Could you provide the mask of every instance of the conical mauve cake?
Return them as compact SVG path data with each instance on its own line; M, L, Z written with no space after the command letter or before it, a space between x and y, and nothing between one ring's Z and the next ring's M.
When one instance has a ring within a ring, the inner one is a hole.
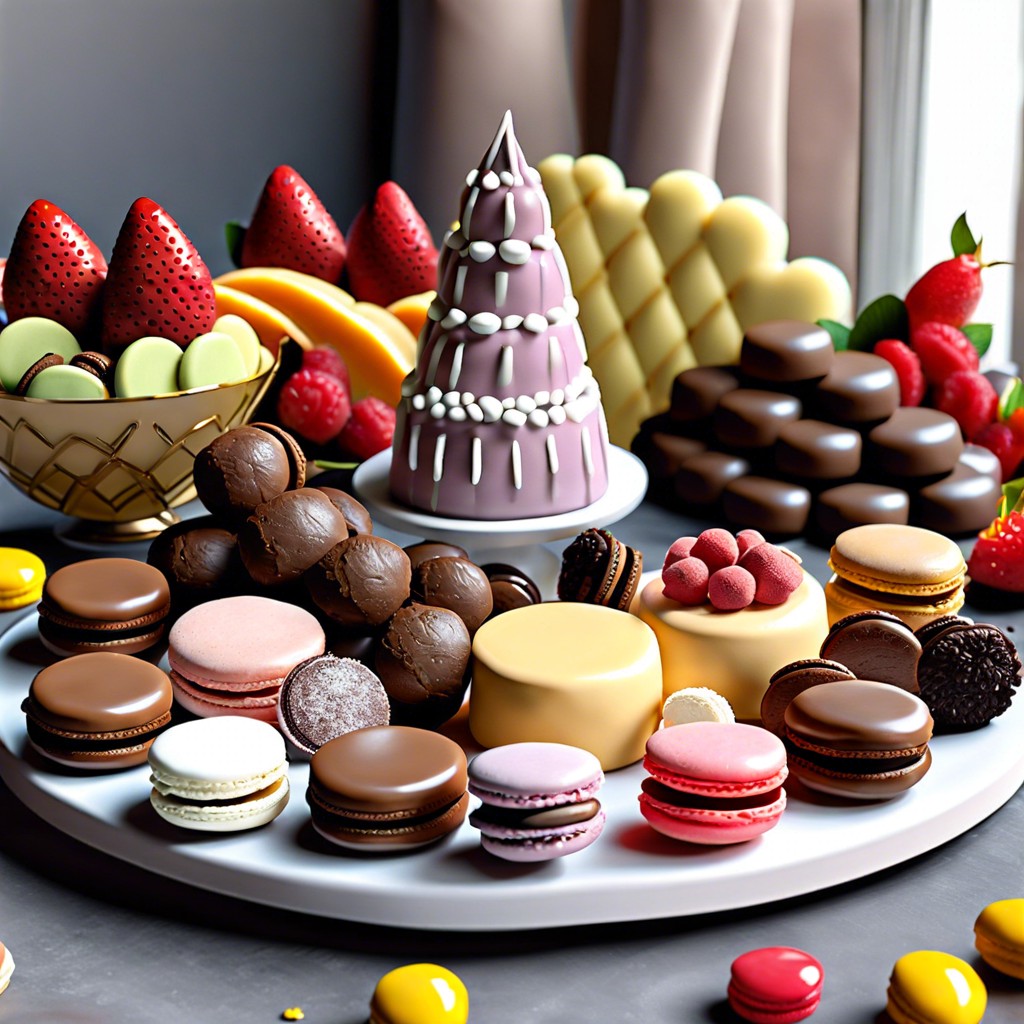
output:
M402 385L390 473L392 497L408 506L442 516L484 520L508 520L552 515L586 507L607 491L607 429L596 380L590 371L565 262L552 230L549 206L537 171L528 165L515 136L508 111L479 167L468 175L457 228L446 235L438 262L438 291L419 340L416 367Z

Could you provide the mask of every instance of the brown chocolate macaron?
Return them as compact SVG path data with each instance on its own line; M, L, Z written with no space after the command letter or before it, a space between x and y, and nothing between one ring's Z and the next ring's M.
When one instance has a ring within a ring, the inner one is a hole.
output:
M336 544L348 537L348 524L340 511L322 491L310 487L284 492L257 506L238 531L238 546L242 561L253 580L266 586L274 586L298 579Z
M468 552L460 546L446 542L427 540L406 546L404 550L409 557L411 566L414 571L423 562L431 558L448 557L469 558Z
M359 533L370 534L374 532L372 520L368 511L364 506L348 493L340 489L324 485L314 484L312 486L326 494L344 516L348 525L349 536L353 536Z
M282 733L302 758L309 758L324 744L337 737L358 729L389 724L390 712L387 695L379 679L366 665L351 659L323 654L303 661L291 670L281 687L277 708L278 720Z
M262 430L276 438L280 441L284 448L288 457L291 469L291 476L290 489L299 488L305 486L307 471L307 461L305 453L298 439L278 424L262 422L249 423L251 427Z
M305 584L315 604L334 621L352 630L363 631L380 627L408 600L410 593L411 571L408 557L400 547L384 538L370 534L355 534L332 546L305 574Z
M423 604L446 608L457 613L463 620L471 637L490 615L493 609L493 600L490 582L485 572L469 559L460 557L439 557L428 559L421 563L412 574L411 593L414 600Z
M169 585L175 613L201 601L228 596L246 577L237 549L237 537L211 515L183 521L168 528L154 539L147 554L147 562L162 572Z
M917 669L921 651L921 642L907 625L896 615L885 611L866 610L846 616L833 624L822 644L820 651L821 657L842 663L858 678L889 683L918 694Z
M171 720L172 692L169 677L155 665L123 654L100 652L73 656L42 669L34 679L21 709L26 713L29 743L43 756L65 766L94 769L117 769L145 763L151 742Z
M877 800L895 797L918 782L928 770L932 761L928 745L934 724L925 703L914 694L882 682L861 680L839 680L825 685L811 687L795 697L785 712L785 737L790 771L808 788L834 796L858 800Z
M109 389L112 381L112 374L114 362L111 357L103 353L95 351L85 351L76 354L69 360L69 364L85 370L100 379Z
M784 717L786 709L795 697L810 687L857 678L846 666L837 662L819 658L794 661L777 670L771 677L760 706L760 715L763 726L781 738L784 734Z
M26 369L15 390L16 395L25 396L32 382L39 373L46 369L63 364L64 360L61 355L53 353L47 353Z
M949 624L945 629L933 629L924 641L917 674L921 697L928 706L935 721L937 731L954 732L979 728L1005 712L1009 707L1020 683L1022 663L1014 645L1004 633L995 626L963 620Z
M460 616L447 609L414 603L400 609L391 619L376 652L375 668L389 696L393 722L434 729L453 716L461 706L469 681L468 669L472 647L469 632Z
M635 596L642 569L642 553L618 540L607 530L591 528L580 534L563 552L561 570L557 585L557 593L560 600L584 602L603 605L620 610L628 610Z
M487 576L491 587L493 608L491 617L513 609L539 603L543 600L539 589L532 579L516 567L505 563L488 563L481 567Z
M170 593L167 582L159 570L145 563L125 558L97 558L70 564L51 574L45 583L39 608L39 633L44 646L59 657L102 651L155 656L162 652L170 606Z
M398 852L432 843L455 831L464 821L468 807L466 755L460 746L445 736L419 729L396 726L381 726L354 731L327 742L312 756L307 794L314 829L327 840L342 847L363 852Z

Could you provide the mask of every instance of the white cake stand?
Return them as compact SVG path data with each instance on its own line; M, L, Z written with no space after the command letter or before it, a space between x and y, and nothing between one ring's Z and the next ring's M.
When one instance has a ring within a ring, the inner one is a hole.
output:
M466 549L475 563L502 562L513 564L532 578L546 597L554 597L559 567L558 556L540 545L574 536L584 529L609 525L622 519L638 506L646 493L648 478L645 466L636 456L622 448L610 446L608 464L609 486L604 496L587 507L557 515L509 520L470 520L432 515L397 503L389 492L390 449L380 453L358 466L353 477L353 486L375 519L406 533L456 544Z

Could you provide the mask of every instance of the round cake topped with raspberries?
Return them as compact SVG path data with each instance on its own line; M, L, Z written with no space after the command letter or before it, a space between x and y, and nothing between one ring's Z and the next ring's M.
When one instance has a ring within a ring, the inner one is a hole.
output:
M508 111L478 168L468 174L457 226L445 236L438 267L438 292L419 340L416 367L405 380L399 405L390 474L390 490L397 501L434 514L478 520L501 520L546 516L584 508L607 491L607 429L597 384L590 370L566 267L551 226L550 209L536 170L529 166L516 139Z

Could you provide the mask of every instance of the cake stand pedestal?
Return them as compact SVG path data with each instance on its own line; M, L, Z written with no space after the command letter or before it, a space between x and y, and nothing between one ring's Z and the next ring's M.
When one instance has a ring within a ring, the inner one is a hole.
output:
M358 467L353 478L354 488L375 519L403 532L463 546L475 563L506 562L516 566L532 578L545 597L554 597L560 565L559 558L542 544L575 536L584 529L609 525L625 517L640 504L646 491L648 479L646 468L636 456L622 448L610 446L608 465L609 486L604 496L587 507L557 515L511 520L469 520L433 515L396 503L389 491L390 450L383 451Z

